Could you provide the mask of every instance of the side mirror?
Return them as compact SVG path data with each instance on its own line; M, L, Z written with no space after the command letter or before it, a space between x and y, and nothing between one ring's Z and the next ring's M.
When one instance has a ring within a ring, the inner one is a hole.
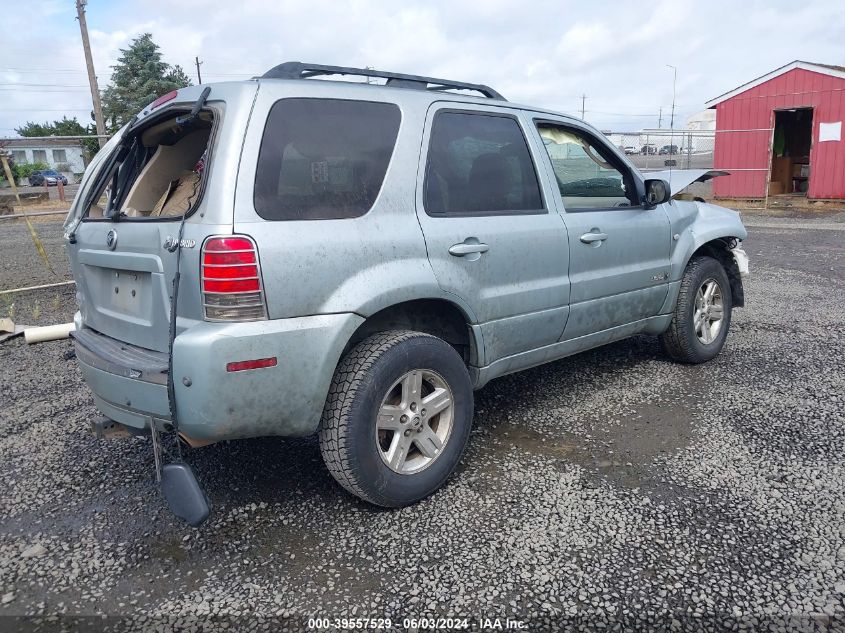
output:
M669 201L671 198L670 184L666 181L661 179L649 179L645 181L645 195L643 201L644 208L650 209L654 208L658 205Z

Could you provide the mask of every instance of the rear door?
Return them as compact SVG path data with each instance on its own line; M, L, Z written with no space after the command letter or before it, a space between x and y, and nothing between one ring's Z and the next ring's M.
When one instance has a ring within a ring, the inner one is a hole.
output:
M558 186L554 193L565 212L563 218L567 227L570 252L569 276L571 285L570 312L563 339L571 339L644 319L658 314L668 291L671 240L669 218L662 204L653 209L645 209L641 203L642 182L639 175L603 140L589 129L569 121L536 120L534 129L545 149L543 160Z
M524 130L530 123L517 109L440 102L432 105L427 115L417 190L417 214L425 236L428 256L440 287L469 304L483 333L486 365L501 358L557 342L566 323L569 288L567 273L569 247L565 227L559 214L548 204Z
M179 222L113 221L82 221L75 234L75 243L69 246L74 277L77 282L77 293L84 325L119 340L145 348L160 351L168 351L169 304L175 270L176 255L164 248L165 241L178 234ZM193 240L194 228L186 226L185 240ZM189 266L190 255L183 258L183 265Z

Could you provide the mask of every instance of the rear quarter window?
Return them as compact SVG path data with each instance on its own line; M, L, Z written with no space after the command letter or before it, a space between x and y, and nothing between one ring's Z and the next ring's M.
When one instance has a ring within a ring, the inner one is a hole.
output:
M254 206L259 216L267 220L314 220L351 218L360 216L370 211L381 188L396 141L401 117L399 109L395 104L345 100L302 98L287 98L274 103L269 113L260 148L254 191Z

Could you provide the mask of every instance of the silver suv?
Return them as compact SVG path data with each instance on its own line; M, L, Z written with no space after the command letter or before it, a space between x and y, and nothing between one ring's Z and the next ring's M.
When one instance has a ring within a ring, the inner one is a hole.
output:
M601 133L577 118L508 102L490 87L410 75L290 62L249 81L189 87L158 98L108 143L89 167L65 227L79 305L74 336L80 366L106 424L157 437L175 432L190 445L257 436L304 436L317 433L326 465L343 488L374 504L391 507L409 505L437 490L455 468L467 444L473 415L473 391L495 378L640 333L660 335L669 357L696 364L718 355L727 337L733 307L742 306L747 259L739 246L747 234L736 212L702 202L671 199L687 184L719 175L705 170L642 174ZM375 77L378 84L340 80L340 75Z

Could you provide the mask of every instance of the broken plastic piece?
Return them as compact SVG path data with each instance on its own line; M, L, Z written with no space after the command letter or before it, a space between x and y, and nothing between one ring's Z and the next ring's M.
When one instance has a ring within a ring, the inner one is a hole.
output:
M163 465L162 472L161 488L170 509L175 515L194 527L201 525L209 516L211 508L208 500L191 468L182 462Z
M741 247L734 247L736 248L730 249L738 268L741 278L750 275L749 262L749 258L746 252Z
M9 318L0 319L0 343L25 333L23 332L30 326L21 325L17 325Z

